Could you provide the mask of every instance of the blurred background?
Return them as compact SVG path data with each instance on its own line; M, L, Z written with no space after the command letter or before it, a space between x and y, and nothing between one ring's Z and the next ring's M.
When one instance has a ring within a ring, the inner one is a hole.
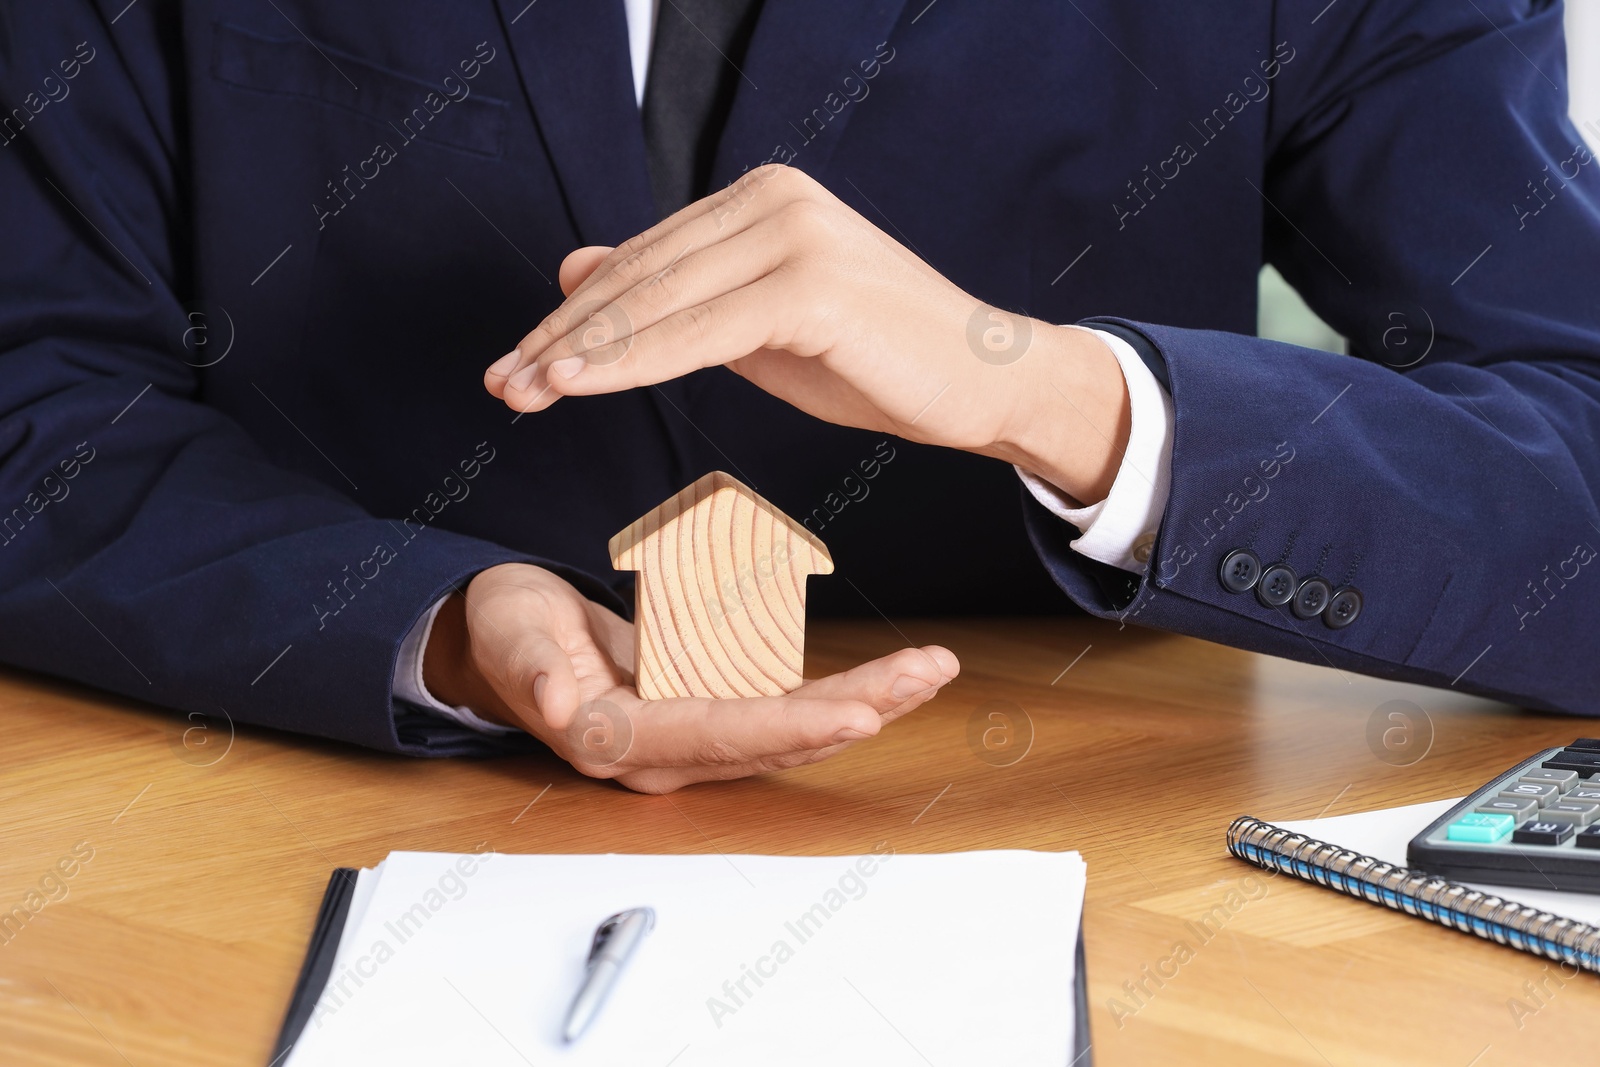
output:
M1600 76L1600 0L1569 0L1566 10L1566 27L1568 40L1569 114L1593 150L1600 151ZM1346 351L1345 340L1313 313L1273 267L1267 266L1261 273L1258 330L1260 336L1320 349L1342 353ZM1585 128L1584 122L1591 122L1595 129Z

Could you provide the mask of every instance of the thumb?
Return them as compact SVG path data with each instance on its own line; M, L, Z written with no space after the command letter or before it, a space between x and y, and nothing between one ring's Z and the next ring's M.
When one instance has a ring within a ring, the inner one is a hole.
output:
M570 724L580 703L578 681L568 652L553 638L531 631L518 642L516 660L509 679L517 710L531 712L554 730L563 730Z
M563 644L561 620L549 617L548 607L543 613L536 609L522 614L513 625L507 625L503 615L499 626L491 620L484 629L490 647L477 657L486 674L491 674L493 687L512 712L530 727L543 724L558 731L565 729L575 715L579 702L579 687L571 656Z
M579 286L589 277L612 250L611 246L584 246L568 254L563 261L558 272L558 281L563 294L570 297Z

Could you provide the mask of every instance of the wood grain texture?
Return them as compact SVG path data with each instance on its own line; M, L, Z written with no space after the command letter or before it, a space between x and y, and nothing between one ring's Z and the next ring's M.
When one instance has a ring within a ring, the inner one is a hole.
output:
M642 698L772 696L790 692L801 684L804 661L806 582L808 575L832 572L832 558L821 541L742 483L724 472L704 476L614 536L609 545L615 569L637 572L636 679Z
M94 847L65 890L0 942L0 1064L117 1067L266 1064L331 867L373 865L393 849L529 852L659 852L813 854L865 852L885 841L900 852L1003 848L1079 849L1090 871L1085 923L1094 1060L1101 1067L1148 1064L1494 1066L1567 1062L1592 1047L1600 980L1564 978L1550 962L1280 876L1200 940L1192 928L1256 871L1226 854L1225 829L1237 814L1300 819L1460 795L1531 751L1595 732L1595 724L1263 657L1195 640L1087 619L929 620L816 621L808 638L813 671L832 672L911 643L941 642L962 657L963 674L931 703L835 758L794 772L646 797L583 776L547 754L491 760L408 760L264 730L195 721L37 677L0 671L0 804L6 815L0 860L0 914L21 903L81 840ZM1431 719L1431 748L1411 766L1390 765L1368 746L1367 725L1380 704L1413 700ZM992 913L998 937L1026 922L996 885ZM1131 1016L1112 1015L1129 982L1151 989ZM1184 939L1193 955L1151 981ZM972 1019L972 1026L1026 1026L1026 1020ZM1513 1000L1535 1010L1514 1018Z

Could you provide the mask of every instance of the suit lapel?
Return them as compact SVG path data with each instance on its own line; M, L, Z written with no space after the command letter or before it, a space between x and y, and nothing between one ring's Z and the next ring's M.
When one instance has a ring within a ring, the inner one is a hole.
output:
M713 187L717 189L743 172L774 157L802 168L814 176L822 172L857 104L849 101L848 92L862 93L863 63L879 60L878 45L888 40L906 0L765 0L744 62L732 109L719 144L713 171Z
M621 0L497 0L519 79L531 105L580 239L587 244L614 245L648 228L655 220L640 117L634 95L625 15Z
M532 107L580 240L593 244L617 244L656 222L639 111L634 98L625 13L619 0L497 0L520 82ZM816 175L822 172L857 105L848 96L865 83L861 64L882 60L877 47L889 39L906 0L766 0L746 56L732 109L719 143L713 174L714 188L733 180L744 170L776 156Z

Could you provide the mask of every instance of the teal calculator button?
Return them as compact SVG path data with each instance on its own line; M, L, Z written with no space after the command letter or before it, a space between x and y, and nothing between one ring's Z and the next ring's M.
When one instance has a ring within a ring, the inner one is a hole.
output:
M1513 815L1476 812L1465 815L1449 825L1447 832L1447 840L1483 843L1495 843L1515 829L1515 819Z

